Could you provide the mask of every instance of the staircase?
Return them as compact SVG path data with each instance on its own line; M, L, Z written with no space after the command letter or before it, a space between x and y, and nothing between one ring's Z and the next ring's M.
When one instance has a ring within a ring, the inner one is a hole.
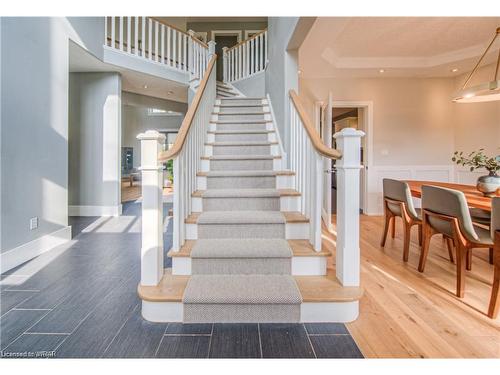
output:
M217 82L217 97L208 130L196 182L197 189L191 196L191 213L185 221L185 242L179 251L170 251L167 255L172 257L172 270L167 270L158 286L139 286L139 294L143 300L143 317L153 321L181 321L187 323L236 322L262 322L348 321L354 319L353 314L357 316L357 304L362 292L358 287L343 287L332 274L327 273L327 257L332 255L329 250L315 251L309 242L309 219L300 213L300 193L291 187L294 172L282 168L282 155L267 99L229 96L230 87Z
M225 83L217 80L216 85L216 96L219 98L229 98L242 97L241 93L231 84L229 83Z

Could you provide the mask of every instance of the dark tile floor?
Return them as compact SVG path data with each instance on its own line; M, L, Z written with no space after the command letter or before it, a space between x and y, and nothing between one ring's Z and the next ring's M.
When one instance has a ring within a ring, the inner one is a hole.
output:
M139 300L136 293L140 269L140 203L124 204L123 216L116 218L71 218L74 238L69 243L36 258L2 275L0 283L0 348L2 357L17 357L96 358L100 357L115 358L208 358L362 358L360 351L343 324L206 324L152 323L142 319ZM172 239L171 226L167 225L165 232L165 249L169 249ZM169 267L172 260L165 258L165 266ZM166 214L170 205L165 204Z

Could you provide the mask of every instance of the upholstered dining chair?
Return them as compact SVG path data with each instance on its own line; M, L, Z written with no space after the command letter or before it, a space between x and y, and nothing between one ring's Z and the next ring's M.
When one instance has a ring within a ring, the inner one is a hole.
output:
M500 197L494 197L492 200L492 210L490 230L491 232L491 236L494 242L493 259L494 269L494 273L492 289L488 313L488 317L495 319L498 315L500 308Z
M424 185L422 188L422 212L423 242L418 270L423 273L428 254L431 237L435 234L439 233L452 240L455 246L456 252L456 266L457 272L456 295L461 298L464 294L465 280L465 272L467 265L470 261L468 254L475 248L492 248L493 242L490 231L482 227L473 224L465 196L462 192L456 190L433 186Z
M422 224L420 210L414 207L410 189L406 182L385 178L383 181L384 206L385 220L384 230L381 241L381 247L385 247L386 239L391 225L391 237L395 238L395 217L402 217L404 232L404 240L403 259L406 263L408 261L410 241L411 229L414 225L418 225L419 239L419 246L422 242Z
M469 209L471 216L471 218L473 222L474 223L486 226L486 227L490 228L491 218L491 213L487 211L477 208L471 208ZM493 265L493 248L490 248L489 253L489 263Z

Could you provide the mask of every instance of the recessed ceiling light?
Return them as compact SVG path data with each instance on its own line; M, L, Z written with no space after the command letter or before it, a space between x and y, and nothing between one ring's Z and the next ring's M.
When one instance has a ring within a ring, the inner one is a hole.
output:
M297 72L299 75L302 74L302 70L298 70Z
M379 69L379 73L383 73L386 71L383 69Z
M149 87L147 85L143 85L143 88L146 89Z
M458 71L458 68L454 68L450 70L452 71L450 72L454 72L453 73Z

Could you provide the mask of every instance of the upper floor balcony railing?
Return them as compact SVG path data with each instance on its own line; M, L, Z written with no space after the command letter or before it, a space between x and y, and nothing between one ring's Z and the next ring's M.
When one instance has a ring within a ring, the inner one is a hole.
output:
M124 53L183 72L189 73L192 79L201 79L207 67L209 59L208 45L199 40L192 35L151 17L132 17L114 16L105 18L105 33L104 47Z
M232 82L249 77L255 74L265 70L268 62L268 55L267 51L268 47L268 38L267 29L266 29L228 49L224 47L223 52L224 65L223 76L225 82Z

